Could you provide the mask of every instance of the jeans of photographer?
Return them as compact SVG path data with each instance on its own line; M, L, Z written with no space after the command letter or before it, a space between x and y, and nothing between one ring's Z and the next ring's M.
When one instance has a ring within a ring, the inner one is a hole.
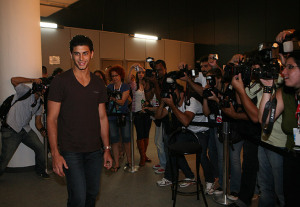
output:
M45 170L45 166L44 147L37 135L32 129L28 132L27 132L23 129L18 133L16 132L12 129L4 127L3 126L1 130L2 132L2 152L0 158L0 174L2 174L7 166L12 157L17 149L21 142L30 148L35 152L35 169L38 174L43 173Z

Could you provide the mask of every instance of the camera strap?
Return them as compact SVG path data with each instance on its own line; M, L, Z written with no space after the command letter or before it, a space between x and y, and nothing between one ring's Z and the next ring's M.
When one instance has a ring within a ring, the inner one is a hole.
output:
M262 121L262 127L264 134L269 134L273 131L272 130L275 120L276 109L277 103L276 95L275 93L266 104L263 112ZM268 125L267 123L266 125L266 121L267 119L269 114L270 114L269 119ZM273 87L273 88L276 94L275 86L274 84Z
M295 115L296 116L298 129L300 129L300 97L298 94L297 96L297 102L296 100L297 107Z

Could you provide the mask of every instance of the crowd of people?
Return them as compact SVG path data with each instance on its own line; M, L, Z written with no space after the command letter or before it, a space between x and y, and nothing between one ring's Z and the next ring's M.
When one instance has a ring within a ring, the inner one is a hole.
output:
M115 174L120 168L120 155L126 154L126 167L132 167L131 152L131 128L130 113L133 113L133 121L136 131L136 141L140 157L139 166L143 167L148 162L152 161L147 155L151 125L154 119L155 133L154 142L157 149L158 162L152 166L156 174L164 174L163 179L156 181L159 187L169 186L175 182L171 167L175 159L169 152L169 143L174 131L179 128L185 128L198 138L202 148L201 161L205 179L205 193L209 195L223 195L223 146L222 123L226 122L230 124L229 154L230 190L228 197L238 206L249 206L254 198L259 197L259 206L294 206L297 201L300 167L299 149L300 137L300 51L292 51L279 56L266 58L262 53L266 51L272 52L272 48L245 54L235 54L225 67L219 67L217 54L208 54L199 60L199 73L195 75L189 71L184 63L180 63L177 71L167 72L166 61L158 60L151 62L151 69L146 69L137 63L133 64L126 73L125 69L119 65L110 66L106 72L97 70L92 73L89 68L89 63L93 55L93 45L90 39L79 34L70 41L70 51L74 67L64 72L59 68L55 70L51 78L47 78L47 70L43 67L43 77L39 79L12 77L11 82L16 91L12 106L2 125L2 153L0 157L0 174L2 174L18 146L21 142L33 149L36 155L36 172L42 177L49 178L45 170L43 145L29 126L30 120L34 114L36 127L44 137L48 137L51 149L53 171L59 175L67 178L68 196L68 206L80 203L84 206L94 206L99 189L99 182L102 165ZM176 162L184 175L186 180L178 186L183 188L193 184L195 177L185 157L181 155ZM41 120L43 104L41 97L47 92L47 132ZM285 30L276 37L277 43L282 43L287 35L299 36L299 32L294 30ZM49 94L46 88L33 86L42 85L46 78L51 84ZM191 137L187 134L177 137L181 141L189 141ZM32 90L23 83L33 83ZM185 86L178 84L177 80L183 81ZM27 97L20 99L28 93Z

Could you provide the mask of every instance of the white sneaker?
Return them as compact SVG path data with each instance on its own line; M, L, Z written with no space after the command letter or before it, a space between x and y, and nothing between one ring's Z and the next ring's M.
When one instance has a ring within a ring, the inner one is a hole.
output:
M231 192L228 196L227 194L227 198L233 201L239 200L238 199L238 194L235 192Z
M214 193L212 194L219 195L223 194L223 191L221 187L220 187L214 190L216 191L212 192Z
M172 184L172 182L164 178L162 178L162 180L157 181L157 185L161 187L167 186Z
M156 169L162 168L160 164L155 164L157 165L153 165L153 169L158 170Z
M211 195L213 194L214 190L214 183L206 182L206 189L205 193Z
M189 186L195 184L195 178L186 178L183 180L187 182L183 182L179 184L179 187L184 188Z
M161 174L165 173L165 169L164 168L160 168L154 171L156 174Z

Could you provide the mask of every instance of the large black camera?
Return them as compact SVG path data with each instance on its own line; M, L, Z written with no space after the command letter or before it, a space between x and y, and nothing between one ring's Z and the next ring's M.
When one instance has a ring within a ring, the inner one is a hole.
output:
M242 62L238 62L240 63L236 65L232 63L227 64L224 69L224 81L230 83L233 77L238 74L241 73L241 75L244 85L247 86L250 84L251 80L251 66L246 63Z
M190 77L194 77L198 76L199 72L200 71L196 68L194 69L190 69L189 71L188 66L187 64L183 66L185 67L181 69L177 72L178 74L177 73L178 78L184 77L185 76L184 73L185 73Z
M112 97L118 100L122 99L122 93L120 91L112 90L108 88L107 89L107 93L109 98Z
M162 84L161 97L162 98L170 98L170 94L173 98L173 102L176 103L177 103L177 96L175 92L175 90L178 86L176 79L178 79L178 71L172 71L171 73L170 71L164 79Z
M34 82L32 83L32 87L33 93L38 92L42 92L44 89L44 91L48 90L48 89L50 85L50 82L46 79L48 78L41 78L42 82L39 84L38 84Z
M281 67L278 61L279 55L279 45L276 43L260 43L258 49L260 57L261 55L262 64L260 64L260 68L253 69L252 74L252 79L277 79L279 75L281 68Z
M148 57L147 59L146 57L146 62L148 62L150 67L152 68L150 69L146 69L145 76L147 77L151 77L156 76L154 77L158 78L158 73L155 67L155 63L154 58L150 57Z
M209 87L210 88L205 89L203 92L203 98L207 98L212 96L214 95L210 92L214 92L217 96L218 95L218 91L216 87L215 89L216 84L216 80L214 75L209 75L211 76L207 76L206 79L208 83Z

